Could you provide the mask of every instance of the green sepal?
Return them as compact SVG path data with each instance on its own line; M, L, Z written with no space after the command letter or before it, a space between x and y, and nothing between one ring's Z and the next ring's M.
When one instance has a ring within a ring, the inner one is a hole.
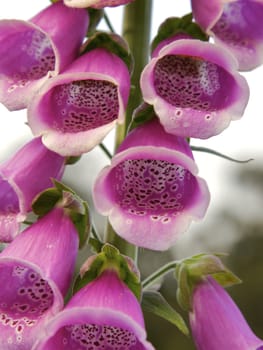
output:
M155 118L157 118L154 111L153 106L146 103L143 103L134 111L131 122L128 128L128 132L129 132L134 129L141 125L146 123L151 120Z
M134 63L132 55L126 42L122 37L114 33L103 32L101 31L97 31L91 36L85 44L81 53L82 54L86 53L97 48L103 48L112 53L116 55L121 59L122 59L127 66L131 74L133 70Z
M68 165L72 165L78 162L81 158L81 156L68 156L70 157L66 157L65 164Z
M89 14L89 25L87 35L87 37L91 36L95 31L99 23L103 17L104 15L104 10L102 9L87 8L87 10Z
M91 247L91 248L95 253L99 253L101 250L103 246L103 243L99 240L95 238L91 237L90 237L88 242Z
M89 214L89 210L87 202L83 201L72 189L60 182L54 179L53 180L54 187L47 189L42 192L36 197L32 203L32 209L35 214L41 217L46 214L55 207L59 207L63 208L65 213L70 217L77 230L79 237L79 247L81 248L85 243L88 237L91 228Z
M156 36L153 40L151 46L151 53L158 45L158 44L164 40L174 36L178 34L185 34L190 36L194 39L198 39L204 41L208 41L209 37L207 35L200 27L197 23L193 22L193 17L191 13L180 18L178 17L172 17L168 18L159 26L158 31Z
M83 275L79 275L76 280L73 287L73 293L75 293L80 289L95 279L104 271L108 269L112 269L116 271L119 277L128 287L134 294L139 301L141 297L141 284L139 278L137 274L131 270L127 261L127 257L120 254L119 250L110 244L106 243L102 248L101 252L95 256L93 260L90 264L88 269Z
M189 336L189 330L184 320L180 314L173 308L159 292L155 291L144 291L142 298L142 306L143 310L150 312L168 321L174 325L185 335Z
M175 276L178 282L177 297L178 302L182 308L188 311L192 309L192 297L194 290L198 284L204 282L207 277L210 276L216 280L222 287L228 287L237 284L241 283L241 280L226 267L219 258L222 254L204 254L202 253L185 259L178 263L175 270Z

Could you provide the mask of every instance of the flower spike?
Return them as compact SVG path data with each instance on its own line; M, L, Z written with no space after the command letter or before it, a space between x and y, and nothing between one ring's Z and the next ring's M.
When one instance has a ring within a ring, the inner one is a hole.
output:
M9 110L17 110L27 107L28 103L32 98L32 96L42 85L45 81L59 73L78 56L79 50L88 28L89 21L88 12L83 9L71 9L63 5L63 2L57 2L44 9L29 21L15 20L0 20L0 102L4 104Z
M261 24L263 20L263 2L260 0L212 0L208 1L204 0L192 0L192 6L193 14L197 22L207 33L213 37L216 43L227 49L237 58L239 65L239 70L248 71L254 69L263 63L263 32Z
M141 87L144 100L149 104L153 105L155 111L166 131L173 134L185 137L193 137L205 139L220 133L229 125L230 121L241 118L247 104L249 95L249 90L247 82L237 71L237 62L230 54L219 47L210 43L193 39L179 39L163 47L144 69L141 76Z
M35 138L29 142L20 149L7 161L0 165L0 242L10 242L19 232L20 223L25 220L27 213L31 211L32 202L35 196L45 189L52 185L51 177L60 180L63 174L65 166L65 159L56 153L47 149L42 143L40 138Z
M202 218L205 214L210 198L209 192L205 181L197 176L197 167L194 161L190 147L185 139L166 133L156 118L136 128L131 131L121 145L117 153L112 159L111 165L103 169L96 180L93 192L93 196L96 208L103 215L108 215L110 223L114 229L121 237L134 244L143 247L156 250L165 250L172 246L182 232L186 231L191 221Z

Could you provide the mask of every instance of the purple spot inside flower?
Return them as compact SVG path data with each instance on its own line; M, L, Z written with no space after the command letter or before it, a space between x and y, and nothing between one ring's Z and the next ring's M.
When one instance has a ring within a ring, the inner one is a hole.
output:
M257 350L263 350L263 346L261 346L256 349Z
M119 109L118 93L117 88L113 83L107 81L97 80L87 80L85 81L75 81L68 84L60 85L53 88L49 94L49 96L53 102L52 108L56 118L54 125L57 129L63 132L68 132L75 133L88 130L102 126L113 121L118 117Z
M263 19L263 7L261 3L255 1L239 0L241 1L232 2L225 4L222 16L211 30L221 39L231 45L240 49L245 51L252 49L253 42L256 38L262 40L263 34L263 27L255 24L262 23Z
M20 212L19 211L19 201L17 195L11 185L7 181L0 177L0 189L1 187L0 196L0 215L12 214Z
M45 349L62 349L69 350L73 349L86 350L96 350L100 349L111 350L143 350L144 348L138 341L135 335L127 330L112 326L91 324L76 325L72 325L66 326L59 330L46 344Z
M41 278L41 276L29 267L21 263L5 262L1 262L0 267L0 282L1 286L0 293L0 331L10 335L6 342L19 343L23 340L23 335L29 328L34 326L45 313L52 305L54 299L53 292L48 283L48 282Z
M0 75L6 76L9 84L8 92L12 92L17 88L26 86L31 81L37 80L45 76L48 72L55 69L55 55L50 41L45 34L32 28L24 27L17 31L13 32L15 28L9 29L9 35L5 35L4 39L0 37L2 50L0 48ZM12 53L12 55L6 55L6 51Z
M113 176L113 183L115 183L117 201L122 208L131 214L140 216L151 215L153 220L158 220L160 216L164 216L168 213L175 214L183 210L192 200L196 190L196 179L190 172L181 166L166 161L156 160L144 160L127 160L117 165L111 176ZM167 216L162 218L163 223L170 220Z
M167 55L157 61L154 70L154 84L157 94L171 105L183 108L191 108L203 111L214 111L225 107L232 101L228 94L231 90L235 91L235 83L233 77L225 70L219 66L211 62L206 61L198 57L178 55Z

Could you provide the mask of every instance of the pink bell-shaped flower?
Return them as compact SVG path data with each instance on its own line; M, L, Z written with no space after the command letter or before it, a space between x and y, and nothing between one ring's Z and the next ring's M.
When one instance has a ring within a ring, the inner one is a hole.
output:
M70 300L66 307L49 322L46 328L46 333L33 349L38 350L88 349L96 349L119 350L123 349L136 350L154 350L153 346L146 340L146 335L142 311L139 303L135 296L123 281L119 277L117 273L114 269L106 269L94 280L79 290Z
M155 112L166 131L179 136L205 139L218 134L228 127L230 121L241 118L247 104L249 96L249 89L246 80L237 72L237 62L231 54L217 45L195 39L178 39L161 48L159 52L154 51L154 56L144 69L141 75L141 87L144 100L154 107Z
M42 135L42 141L48 148L62 155L76 156L89 151L101 142L101 141L117 123L123 123L130 89L130 78L129 71L125 63L116 55L103 48L96 48L82 55L60 75L49 80L37 93L28 108L28 121L34 135Z
M192 310L190 313L190 322L193 336L197 350L263 350L263 341L256 336L252 331L237 306L225 290L211 277L207 277L195 287L192 298Z
M119 148L117 154L113 157L111 165L103 169L97 179L93 191L93 196L96 208L103 215L107 215L112 226L118 235L130 242L138 246L156 250L165 250L172 246L180 235L187 229L192 220L200 219L204 216L209 203L210 195L205 181L197 176L197 167L194 161L190 147L185 139L166 133L157 118L137 128L130 132Z
M65 158L54 152L46 148L42 143L40 138L35 138L29 142L20 149L7 161L0 165L0 242L10 242L16 236L19 231L20 223L25 220L27 214L31 209L31 204L34 197L45 189L52 186L52 178L60 180L63 174L65 166Z
M16 20L0 20L0 102L4 104L9 110L16 110L25 108L36 90L49 78L56 75L60 72L78 56L80 47L82 43L88 28L89 20L88 12L84 9L72 9L64 6L62 2L58 2L51 5L39 13L28 21Z
M71 7L81 8L85 8L90 7L100 9L106 7L113 7L126 4L131 2L135 0L64 0L64 4Z
M239 70L247 71L255 68L263 63L263 31L262 27L263 15L263 0L227 0L223 1L219 0L192 0L192 7L194 18L198 23L208 34L212 36L217 44L221 45L231 51L233 55L237 58L239 65Z
M29 350L40 336L46 322L63 308L63 300L69 287L73 274L78 248L79 241L76 229L70 218L65 214L63 208L57 207L33 224L14 239L12 243L3 250L0 255L0 348L4 350Z

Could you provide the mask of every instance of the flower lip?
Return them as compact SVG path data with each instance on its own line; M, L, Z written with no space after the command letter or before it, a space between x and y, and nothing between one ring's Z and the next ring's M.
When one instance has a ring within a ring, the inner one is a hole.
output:
M46 276L44 276L42 271L34 264L28 262L21 259L16 259L0 257L0 274L1 288L0 295L1 299L0 308L0 324L1 334L5 335L5 339L1 337L0 342L4 349L11 349L10 344L20 346L26 346L31 348L35 338L35 333L46 319L51 317L59 311L63 306L63 298L55 283Z
M240 119L248 102L249 89L245 79L237 71L237 61L229 54L216 45L194 39L180 39L165 46L160 50L159 55L151 60L142 73L141 78L141 85L143 96L146 102L153 105L156 113L167 132L186 137L208 138L219 133L228 126L231 120Z
M83 8L90 7L100 9L106 7L113 7L129 3L130 2L135 1L133 0L64 0L65 5L72 7Z
M182 152L163 147L148 146L131 147L121 151L113 157L111 166L104 168L99 175L94 187L93 194L95 205L100 213L104 215L109 215L109 219L113 227L120 236L133 243L150 249L163 250L167 249L176 241L179 232L185 232L191 221L203 217L209 202L209 192L204 181L196 176L197 168L192 158ZM143 236L141 231L146 232Z

